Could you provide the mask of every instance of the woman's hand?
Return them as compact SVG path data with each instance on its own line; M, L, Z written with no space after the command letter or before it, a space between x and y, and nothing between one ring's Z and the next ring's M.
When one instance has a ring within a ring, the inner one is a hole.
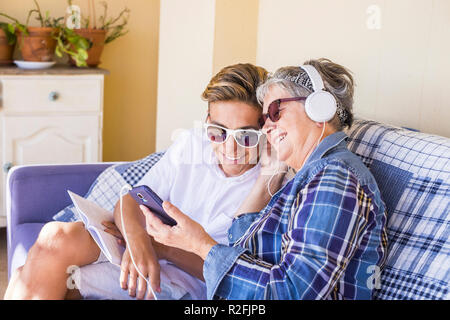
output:
M260 160L261 168L261 175L264 176L269 177L277 172L281 173L287 171L288 166L284 162L280 161L276 149L272 146L268 140L266 135L264 135L260 142L261 150Z
M126 243L120 231L117 227L114 222L110 221L103 221L102 224L106 229L103 230L108 233L109 233L117 238L118 245L119 244L123 246L126 247Z
M235 213L235 217L248 213L255 212L260 212L269 202L273 194L281 188L283 180L288 170L288 166L283 162L279 160L276 150L269 142L265 134L263 139L261 139L260 146L261 150L260 159L261 171L260 175L253 186L250 192Z
M204 260L212 247L217 244L202 227L202 226L190 218L169 202L165 201L163 204L163 210L178 223L172 227L161 222L161 220L146 207L141 205L140 208L146 218L146 227L148 234L152 236L157 241L167 246L174 247L196 254Z

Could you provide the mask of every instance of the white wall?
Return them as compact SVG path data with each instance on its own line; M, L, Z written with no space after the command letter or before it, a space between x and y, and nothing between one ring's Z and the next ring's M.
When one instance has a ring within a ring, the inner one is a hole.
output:
M353 72L357 84L354 109L357 115L397 125L415 128L422 131L450 137L450 82L448 78L450 74L450 1L445 0L259 0L257 63L273 71L280 66L300 64L310 58L326 57L349 68ZM381 15L377 22L377 9Z
M215 0L162 0L160 10L160 30L158 84L156 146L157 151L167 148L171 144L173 135L180 129L187 129L195 126L195 121L203 121L206 116L207 104L201 100L201 94L212 76L214 37Z
M259 0L216 0L215 19L214 50L213 70L214 74L220 71L223 67L238 63L250 63L255 64L256 62L258 24L257 20L259 11L258 8Z

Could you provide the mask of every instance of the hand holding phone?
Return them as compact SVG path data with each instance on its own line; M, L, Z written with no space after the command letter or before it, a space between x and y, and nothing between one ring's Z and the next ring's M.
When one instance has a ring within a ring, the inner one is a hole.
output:
M163 201L159 197L156 193L147 186L143 184L142 186L138 186L129 191L129 193L133 198L139 205L144 205L150 210L164 223L168 225L173 226L177 224L175 220L168 215L164 210L162 206Z

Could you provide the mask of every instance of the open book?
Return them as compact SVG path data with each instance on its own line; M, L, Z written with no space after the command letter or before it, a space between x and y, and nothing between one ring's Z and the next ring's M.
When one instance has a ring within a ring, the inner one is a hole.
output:
M104 231L105 227L101 223L104 221L114 221L113 217L113 213L104 209L92 201L84 198L68 190L69 195L81 218L84 223L86 228L89 232L103 253L111 263L120 266L122 256L125 248L117 243L117 238L110 234Z

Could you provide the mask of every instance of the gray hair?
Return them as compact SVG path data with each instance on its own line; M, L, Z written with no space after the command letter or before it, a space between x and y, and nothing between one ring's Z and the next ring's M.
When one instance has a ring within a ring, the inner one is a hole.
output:
M310 60L303 63L314 66L322 77L326 91L330 92L336 99L337 103L337 111L336 115L330 122L337 130L341 130L345 127L351 127L353 120L353 115L352 108L353 104L354 82L349 70L325 58L315 60ZM306 97L311 94L314 90L310 79L306 72L298 66L281 67L270 75L266 81L258 87L256 93L258 101L262 104L265 96L272 85L276 85L287 91L291 95L295 97L300 96Z

